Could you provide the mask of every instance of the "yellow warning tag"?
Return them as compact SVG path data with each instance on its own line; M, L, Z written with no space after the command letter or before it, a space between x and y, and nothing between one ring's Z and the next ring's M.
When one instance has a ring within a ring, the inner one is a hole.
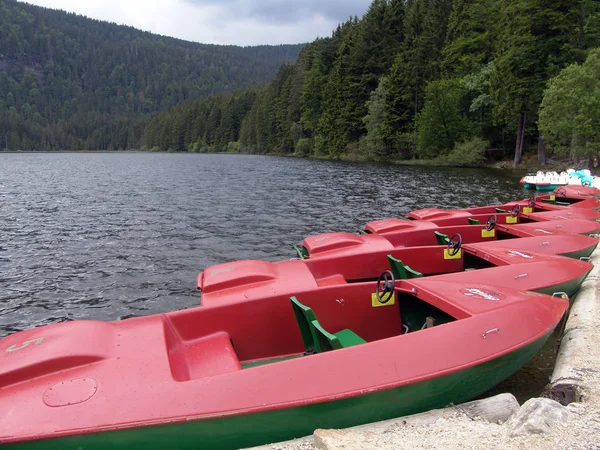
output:
M447 248L445 249L444 250L444 259L447 260L452 260L461 259L462 254L462 250L459 249L457 253L453 255L450 255Z
M495 237L495 229L489 230L483 229L482 228L481 233L482 238L491 238Z
M514 224L518 223L518 219L517 217L513 217L507 216L506 219L506 223L509 224Z
M550 201L555 201L556 199L555 195L550 195Z
M523 207L523 213L532 213L533 211L534 210L530 207Z
M372 307L379 307L390 306L395 304L395 292L390 299L390 300L385 303L381 303L377 298L377 294L376 293L372 293L371 295ZM388 298L389 293L384 295L384 301L387 297Z

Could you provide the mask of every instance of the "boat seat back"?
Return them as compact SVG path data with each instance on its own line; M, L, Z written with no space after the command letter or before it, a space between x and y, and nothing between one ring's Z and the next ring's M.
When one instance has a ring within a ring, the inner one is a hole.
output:
M434 231L435 237L436 235L436 240L438 245L446 245L449 243L449 239L448 235L442 233L438 231Z
M393 274L396 279L404 279L424 277L422 273L415 270L406 265L404 265L402 261L396 258L395 258L391 254L387 255L390 267Z
M349 329L345 329L335 333L330 333L322 327L311 308L303 304L294 296L290 297L298 323L305 348L305 353L309 354L317 352L319 353L366 343L366 341Z
M292 247L296 252L298 256L299 259L303 260L309 256L307 249L303 246L299 244L297 245L293 245Z
M335 335L328 332L321 326L317 319L311 322L312 327L315 331L316 343L317 350L320 354L320 352L328 351L342 348L342 345L339 340Z
M480 223L480 221L476 219L469 217L467 219L469 223L469 224L474 225L479 225Z
M291 296L290 299L292 303L294 312L300 331L306 354L307 353L316 353L316 348L315 341L312 330L312 321L317 320L311 308L299 302L295 296Z

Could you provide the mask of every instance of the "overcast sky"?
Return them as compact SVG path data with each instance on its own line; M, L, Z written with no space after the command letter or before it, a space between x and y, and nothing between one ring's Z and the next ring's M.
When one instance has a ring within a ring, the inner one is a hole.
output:
M289 44L310 42L317 38L330 36L337 25L355 15L360 18L371 4L371 0L25 0L31 4L74 12L93 18L132 26L139 29L155 33L203 43L245 45L274 44Z

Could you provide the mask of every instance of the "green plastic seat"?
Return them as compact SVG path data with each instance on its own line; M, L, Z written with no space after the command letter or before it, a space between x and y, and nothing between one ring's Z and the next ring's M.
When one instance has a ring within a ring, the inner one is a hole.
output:
M469 224L474 225L479 225L480 223L480 221L476 219L472 218L471 219L470 217L466 219L468 220Z
M366 343L366 341L361 338L355 333L348 329L346 329L334 334L327 332L320 324L317 319L311 323L315 332L317 351L320 352L329 351L349 347Z
M507 211L501 208L496 207L495 210L496 213L507 213Z
M300 330L306 354L328 351L366 343L366 341L349 329L345 329L335 333L330 333L323 328L315 316L311 308L299 302L295 296L290 297Z
M436 235L437 244L440 245L448 245L448 244L450 241L449 237L447 235L437 231L434 231L435 237Z
M309 256L307 249L303 246L299 245L293 245L292 247L296 252L299 258L303 260Z
M316 318L311 308L299 302L295 296L290 297L296 318L300 331L306 354L316 353L317 349L316 348L315 340L312 330L312 321L317 319Z
M403 264L401 260L395 258L390 254L387 255L392 273L396 279L403 279L418 278L423 277L423 274L413 269L408 266Z
M315 332L317 352L321 352L339 349L343 348L341 343L337 336L326 331L320 324L317 319L311 323Z

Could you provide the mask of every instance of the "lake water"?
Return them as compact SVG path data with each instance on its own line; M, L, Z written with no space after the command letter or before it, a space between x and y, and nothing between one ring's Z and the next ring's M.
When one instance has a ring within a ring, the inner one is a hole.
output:
M529 195L519 187L519 175L510 172L347 163L260 156L134 153L86 153L30 154L0 153L0 337L15 331L66 320L83 319L113 320L174 310L197 305L196 276L208 265L239 259L263 259L275 261L296 256L290 247L308 235L332 231L356 231L368 221L404 215L412 210L427 207L461 207L505 202Z

